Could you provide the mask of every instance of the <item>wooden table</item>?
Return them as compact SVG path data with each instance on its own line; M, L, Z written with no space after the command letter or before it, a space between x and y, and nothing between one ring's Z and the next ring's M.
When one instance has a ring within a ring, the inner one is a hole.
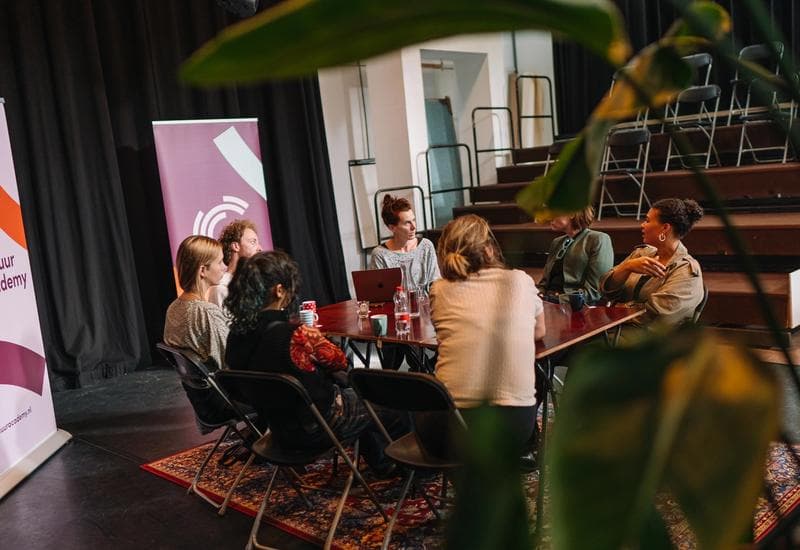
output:
M547 328L546 337L536 342L536 360L541 359L626 323L644 313L644 309L636 309L623 306L597 307L585 307L581 311L573 313L567 304L560 305L544 302L545 323ZM369 319L358 319L356 311L356 300L350 300L318 308L320 330L328 336L341 337L357 341L374 342L398 342L433 349L438 347L435 331L429 317L425 315L412 319L411 330L407 336L398 337L395 330L393 303L378 304L370 307L370 315L384 313L388 315L388 327L387 334L380 337L373 335Z
M551 355L601 334L608 336L609 330L616 329L615 343L622 325L645 313L644 308L631 308L623 306L585 307L577 312L572 312L568 304L555 304L544 302L546 333L544 338L536 342L536 368L545 375L547 389L541 398L543 422L539 445L539 460L540 466L539 489L537 496L537 508L536 537L540 537L543 518L543 499L545 483L545 469L543 465L547 438L548 412L548 396L553 395L552 384L554 373ZM398 337L395 330L393 303L378 304L370 308L370 314L385 313L388 317L387 335L379 337L373 335L369 318L361 320L357 317L355 299L318 308L320 330L328 336L337 336L347 340L375 342L399 342L434 349L439 345L429 316L424 315L412 320L411 332L406 336ZM356 348L352 347L367 364L369 363L369 349L365 359Z

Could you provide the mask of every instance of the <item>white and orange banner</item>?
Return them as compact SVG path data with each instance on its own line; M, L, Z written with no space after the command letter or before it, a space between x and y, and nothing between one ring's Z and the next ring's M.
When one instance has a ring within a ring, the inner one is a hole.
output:
M257 225L260 244L265 251L273 249L267 202L266 189L260 151L257 119L238 119L153 121L153 130L170 244L173 259L182 240L190 235L199 234L217 238L223 227L234 219L249 219Z
M54 436L57 432L31 271L3 101L0 98L0 313L0 411L0 498L37 465L39 460L31 460L31 453Z

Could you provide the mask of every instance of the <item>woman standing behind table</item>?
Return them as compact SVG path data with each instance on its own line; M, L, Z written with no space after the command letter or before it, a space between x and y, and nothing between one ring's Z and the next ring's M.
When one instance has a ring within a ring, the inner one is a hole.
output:
M470 411L485 401L498 408L514 432L514 440L520 451L533 440L536 423L535 374L535 341L545 335L543 306L534 282L525 272L504 266L500 249L486 221L475 215L466 215L449 222L444 228L437 247L443 278L433 283L431 291L431 316L439 344L436 377L444 383L469 424Z
M392 237L384 243L374 248L371 253L369 269L382 269L400 267L402 263L410 262L411 282L418 287L427 290L432 282L440 277L435 249L430 240L424 238L420 239L416 236L416 219L410 203L406 198L396 197L387 194L383 199L381 213L382 220L392 233Z
M635 321L638 325L646 325L656 321L672 326L691 319L696 308L702 300L704 292L702 272L698 262L690 255L681 240L703 216L703 210L695 200L670 198L660 200L653 204L641 225L644 244L637 247L626 259L603 276L599 285L606 297L617 302L630 302L645 305L647 312Z
M589 228L594 220L594 209L590 206L572 216L562 216L554 218L549 224L554 231L563 232L563 236L555 238L551 244L543 274L537 286L545 299L552 298L556 301L558 295L567 292L584 291L586 304L595 304L603 297L599 287L600 278L613 266L613 249L610 237L606 234Z
M192 358L205 364L210 372L223 367L223 359L229 330L226 316L222 309L204 298L211 286L219 284L227 269L223 261L222 248L218 241L204 236L189 236L180 244L176 257L176 266L179 283L183 290L179 297L171 303L167 310L163 338L166 344L182 349ZM205 411L207 420L230 418L229 410L222 399L214 392L183 387L196 410Z

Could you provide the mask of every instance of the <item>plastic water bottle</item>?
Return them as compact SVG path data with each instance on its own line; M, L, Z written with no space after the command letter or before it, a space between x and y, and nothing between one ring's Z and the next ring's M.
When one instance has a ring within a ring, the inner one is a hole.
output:
M402 286L398 286L395 291L393 301L394 299L395 328L397 336L405 335L410 332L410 312L408 298L405 291Z

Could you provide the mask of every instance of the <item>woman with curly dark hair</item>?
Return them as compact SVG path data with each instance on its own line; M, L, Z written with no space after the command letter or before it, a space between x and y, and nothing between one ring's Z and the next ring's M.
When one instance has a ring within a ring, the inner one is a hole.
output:
M670 325L674 325L691 319L704 294L702 272L698 263L689 253L681 240L703 216L703 209L692 199L667 198L654 202L641 226L644 245L637 246L627 258L604 275L600 282L600 288L606 297L614 301L644 304L647 310L646 314L637 319L636 324L647 325L654 321Z
M248 259L240 260L229 288L229 294L224 303L232 318L231 329L227 344L226 365L232 369L281 373L293 376L305 387L318 409L338 437L345 439L361 434L362 446L367 463L381 474L387 467L383 460L381 438L372 433L362 435L372 424L368 412L353 390L335 384L331 375L348 368L347 358L342 350L325 338L317 328L289 323L289 314L297 309L297 294L300 284L299 268L294 260L285 252L277 250L257 254ZM319 448L328 442L327 436L308 410L299 410L293 418L270 418L270 429L281 444L296 448ZM251 403L258 410L260 404Z

